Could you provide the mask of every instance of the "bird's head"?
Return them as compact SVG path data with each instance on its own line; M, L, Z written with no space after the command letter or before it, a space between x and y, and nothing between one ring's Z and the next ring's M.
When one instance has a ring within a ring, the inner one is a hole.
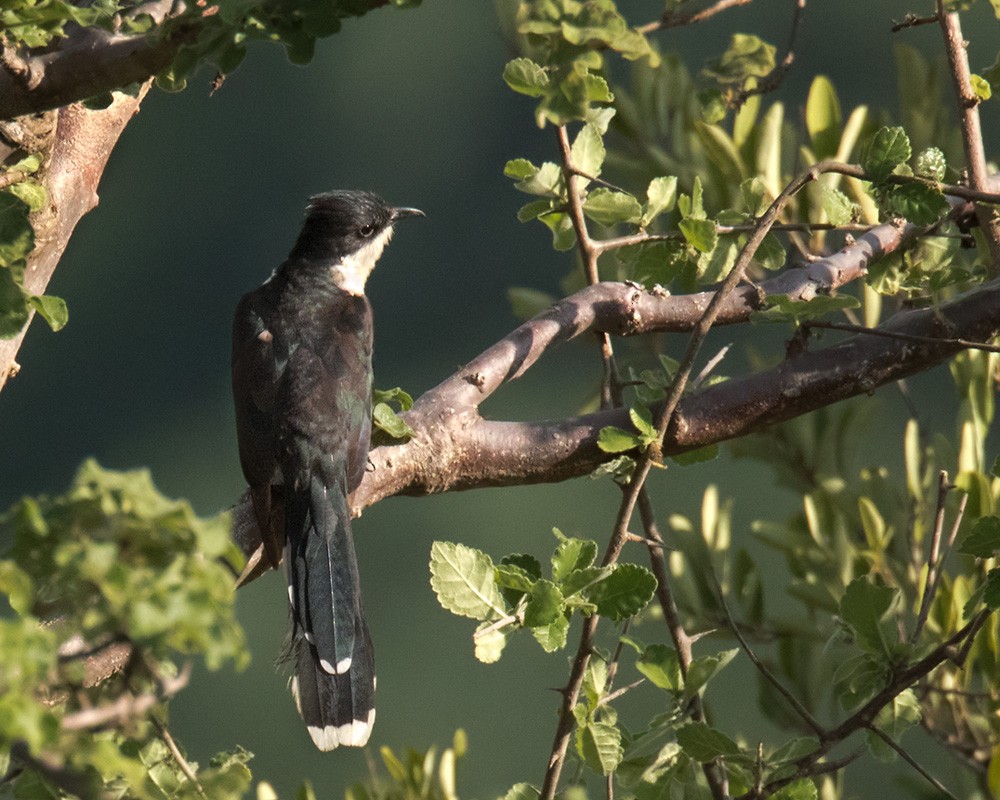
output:
M392 234L396 220L411 216L424 216L423 212L413 208L391 207L380 197L370 192L357 190L339 190L311 196L304 224L295 246L289 256L289 261L318 263L329 267L335 284L343 290L353 294L363 294L365 283Z

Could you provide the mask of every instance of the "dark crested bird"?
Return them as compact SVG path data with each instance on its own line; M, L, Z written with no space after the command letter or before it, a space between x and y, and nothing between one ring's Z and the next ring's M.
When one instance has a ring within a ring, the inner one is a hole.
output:
M299 711L317 748L326 751L341 745L362 746L368 741L374 719L374 654L362 607L348 496L359 485L367 465L371 427L373 313L364 292L365 283L401 217L424 215L416 209L390 207L378 196L364 191L336 191L311 197L303 227L289 256L260 287L244 295L237 308L233 327L232 378L241 465L248 484L268 566L276 567L283 557L286 566L292 630L290 639L295 669L290 685Z

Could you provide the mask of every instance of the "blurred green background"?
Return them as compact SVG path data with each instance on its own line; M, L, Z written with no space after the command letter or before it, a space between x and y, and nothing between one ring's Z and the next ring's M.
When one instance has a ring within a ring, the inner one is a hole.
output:
M149 467L162 492L190 499L202 515L228 508L242 491L229 393L229 334L232 309L241 293L260 283L283 258L295 237L307 196L331 188L368 188L395 203L423 208L428 218L402 226L369 285L376 314L376 385L401 386L417 396L515 326L504 293L511 284L556 291L571 257L553 253L542 225L520 226L514 215L523 200L501 173L507 158L553 159L554 133L533 127L531 102L508 91L500 77L507 55L491 5L460 0L430 0L413 12L379 11L345 24L343 32L323 43L308 68L292 67L277 48L258 47L215 96L208 96L209 74L178 96L152 91L113 156L101 186L101 206L82 221L49 290L69 301L70 325L57 335L36 321L19 356L24 369L0 396L0 508L26 493L61 492L85 456L114 468ZM445 745L459 725L469 731L470 755L460 766L460 793L467 797L494 797L519 780L540 781L555 724L556 688L565 680L566 660L543 656L533 641L516 637L498 666L479 665L472 657L471 625L440 610L428 585L427 558L432 539L460 540L498 555L525 550L545 559L553 546L549 528L603 540L612 522L618 494L612 483L581 480L572 484L387 500L370 509L355 526L367 611L376 644L380 706L372 745ZM253 771L288 797L304 777L312 780L321 798L341 796L342 787L367 774L362 752L321 754L312 747L274 664L287 622L282 578L274 573L242 591L238 602L255 660L245 673L200 674L172 706L172 731L198 760L239 742L255 753ZM892 106L895 79L891 48L895 38L940 53L935 29L890 34L891 19L930 11L929 2L811 2L803 19L795 67L778 94L795 120L816 71L832 77L844 105ZM724 456L719 461L655 475L654 493L662 519L674 511L696 517L704 484L717 482L723 496L735 496L735 540L753 547L746 524L756 517L782 518L794 510L792 496L770 486L771 474ZM586 340L563 348L484 407L494 418L538 418L573 413L595 390L599 373L594 347ZM659 38L664 49L680 51L693 71L724 48L732 31L758 32L784 50L790 1L759 0L699 28L675 30ZM733 666L712 701L726 731L757 734L755 705L746 701L747 670ZM724 372L740 372L747 347L773 344L775 332L719 332L715 342L738 341ZM896 437L904 422L904 407L891 390L878 393L885 435ZM996 23L983 42L972 24L974 69L993 62ZM623 1L619 6L635 24L654 19L663 3ZM947 420L951 402L945 370L916 383L933 387ZM997 114L987 104L986 126L997 153ZM780 585L770 590L769 602L780 602Z

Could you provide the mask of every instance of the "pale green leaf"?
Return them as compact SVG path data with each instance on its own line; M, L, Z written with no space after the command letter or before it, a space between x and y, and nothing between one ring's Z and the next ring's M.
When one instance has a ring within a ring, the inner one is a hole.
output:
M485 553L461 544L437 541L432 544L430 565L431 571L431 585L442 607L457 614L480 620L486 620L506 614L504 602L494 579L494 565L492 559Z

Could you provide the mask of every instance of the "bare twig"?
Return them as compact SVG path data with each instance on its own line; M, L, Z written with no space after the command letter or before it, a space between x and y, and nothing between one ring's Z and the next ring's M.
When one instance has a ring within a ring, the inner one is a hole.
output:
M150 715L150 719L181 771L192 784L199 795L205 797L205 792L199 781L195 772L184 756L165 724L154 715Z
M937 14L944 38L946 52L955 93L967 165L969 186L975 191L986 191L989 181L978 106L979 100L972 89L966 42L962 34L959 12L946 12L943 0L936 0ZM1000 274L1000 215L995 208L976 205L976 216L987 242L992 262L990 269L992 275Z
M899 755L905 761L911 766L923 777L940 792L952 800L958 800L958 798L920 764L900 745L890 736L875 725L870 725L866 728L876 735Z
M902 22L894 22L890 29L894 33L906 29L920 26L928 24L936 24L939 20L939 16L936 14L924 16L918 16L912 13L907 13Z
M731 8L750 4L753 0L716 0L716 2L702 10L688 14L680 14L669 11L665 12L660 20L637 27L638 32L647 34L662 30L699 23Z
M96 730L142 716L163 699L173 696L187 685L191 674L190 663L186 665L176 677L161 677L159 681L160 686L156 693L147 693L139 695L123 694L115 702L81 710L62 717L61 728L65 731Z
M724 596L722 588L714 571L709 569L709 575L713 583L718 601L723 611L730 629L733 633L742 649L761 674L785 699L794 711L821 740L825 734L825 730L810 713L757 656L744 637L733 617Z
M795 58L795 46L798 35L801 20L806 4L806 0L792 0L793 4L792 20L785 55L768 74L761 78L754 86L739 90L733 98L733 103L737 106L741 105L752 96L765 94L776 90L781 84L793 65Z
M852 324L810 320L802 323L802 327L808 329L822 329L846 331L860 334L890 338L926 344L945 344L960 348L978 350L986 352L1000 352L1000 346L956 338L944 337L922 336Z

